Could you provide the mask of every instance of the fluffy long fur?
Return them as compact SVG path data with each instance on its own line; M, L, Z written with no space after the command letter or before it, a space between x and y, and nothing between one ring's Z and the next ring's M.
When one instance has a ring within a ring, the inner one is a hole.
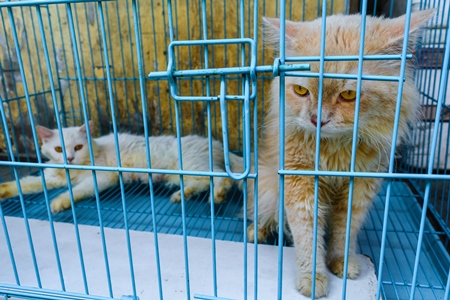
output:
M183 170L209 171L209 150L208 139L195 135L181 137L183 165ZM175 136L165 136L149 137L152 168L174 170L179 169L178 143ZM85 124L80 127L63 128L63 137L68 163L75 165L91 165L86 128ZM118 139L122 167L139 168L147 168L146 141L144 137L120 132ZM118 166L113 133L99 138L91 139L95 166ZM51 130L41 126L37 126L37 131L43 142L41 149L42 154L50 159L49 164L64 164L63 154L55 150L61 146L58 130ZM69 173L73 188L73 198L75 202L94 196L94 184L91 171L70 169ZM186 199L193 195L209 189L210 185L210 177L200 176L184 176L184 195ZM46 168L44 172L45 181L48 189L67 187L66 169ZM214 203L221 203L225 198L226 194L233 184L242 184L227 177L214 177ZM40 176L27 176L20 180L22 194L28 194L43 191L43 184ZM96 175L99 192L117 184L119 180L118 172L98 171ZM213 163L213 171L225 172L222 143L214 139L212 143ZM69 191L61 194L51 202L51 212L56 213L68 209L71 205ZM0 201L18 195L18 189L15 181L0 183ZM165 182L170 185L180 186L179 176L173 175L152 174L153 182ZM149 182L147 174L124 172L123 177L125 183L133 181ZM242 158L230 152L230 160L231 168L237 171L242 170ZM176 191L170 199L174 202L181 201L181 191ZM89 121L91 132L93 123Z
M285 176L285 217L286 223L282 225L291 237L295 245L298 274L296 283L299 291L308 296L322 297L327 295L328 289L327 266L335 274L342 277L344 270L344 255L349 187L349 177L319 177L319 210L314 212L314 176ZM363 81L361 88L359 120L355 172L372 172L385 171L388 167L398 89L398 82ZM317 116L319 79L312 77L286 77L285 92L286 97L285 124L285 170L314 170L316 151L316 127L312 118ZM339 94L344 91L356 90L357 80L325 78L323 82L323 99L319 170L350 171L350 167L355 108L355 101L346 101ZM259 153L258 194L258 241L263 242L270 232L278 228L278 204L279 192L278 185L279 147L278 143L279 121L279 81L277 77L272 83L263 139ZM367 17L364 51L365 55L378 54L400 54L404 37L405 16L394 19ZM326 43L325 56L355 55L359 54L361 15L335 15L326 18ZM348 275L352 279L359 275L361 267L356 254L356 236L383 180L374 178L355 178L354 182ZM309 22L286 22L286 55L299 56L319 56L322 18ZM419 97L413 81L413 65L409 61L405 74L406 79L403 89L398 136L400 141L408 135L408 124L415 124L419 105ZM400 60L383 61L364 61L363 74L400 76ZM421 25L431 17L435 10L412 13L409 40L409 53L413 53ZM357 74L358 61L327 61L324 65L324 73L347 74ZM316 294L311 296L312 272L313 217L318 214L318 242L316 268ZM265 41L275 45L279 42L279 19L265 19L264 24ZM253 221L253 181L250 181L247 217ZM300 85L310 90L306 96L300 96L294 92L294 85ZM319 72L319 62L311 62L311 72ZM248 229L248 235L251 240L254 235L253 223ZM326 248L324 236L329 227L330 238Z

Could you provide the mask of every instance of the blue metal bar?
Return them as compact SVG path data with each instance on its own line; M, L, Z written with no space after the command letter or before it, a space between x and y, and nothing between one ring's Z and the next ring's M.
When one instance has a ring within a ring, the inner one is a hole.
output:
M213 177L210 177L210 203L211 227L212 259L212 273L213 289L214 297L217 297L217 270L216 247L216 240L215 217L214 188ZM210 171L213 171L213 155L211 119L211 104L207 102L208 130L208 137L209 159L209 167ZM202 14L202 29L203 39L206 40L208 39L207 25L206 4L206 0L202 0L201 10ZM209 68L209 54L208 47L203 47L204 51L204 60L205 68ZM209 97L211 93L210 88L210 81L208 77L206 79L206 96ZM220 94L221 96L226 94L225 86L221 83ZM191 95L192 93L192 81L191 83Z
M249 79L247 75L241 84L242 88L242 92L245 97L244 100L244 105L242 105L243 113L242 115L244 124L243 136L244 140L243 150L244 152L244 174L250 172L250 123L249 98L250 94L249 90L250 88L248 82ZM248 241L247 232L247 218L243 218L243 256L244 260L243 265L243 295L243 299L246 300L248 296L248 249L247 245ZM240 176L233 176L229 166L228 135L224 133L228 131L228 124L225 128L222 124L224 151L225 168L230 177L236 180ZM244 1L240 0L240 23L239 21L240 29L240 38L245 39ZM256 65L256 42L253 40L253 47L251 47L252 52L250 75L252 71L256 77L255 69ZM241 44L241 66L243 67L246 65L245 44ZM223 99L221 102L221 110L222 120L228 120L227 114L227 109L225 112L225 117L222 113L222 107L226 107L226 105ZM247 212L247 201L243 201L243 211ZM244 180L244 190L247 190L247 182ZM225 80L223 80L223 85L221 81L221 85L225 86L226 84ZM255 88L253 88L255 95L256 96ZM237 112L241 112L239 108Z
M106 39L106 31L104 26L105 22L103 14L103 6L101 2L98 2L98 10L100 21L102 37L103 49L105 49L104 54L105 63L106 67L106 73L108 81L109 101L110 101L115 144L115 146L117 161L118 166L121 167L120 145L119 145L117 128L113 95L111 80L110 81L111 76L110 72L109 63L108 47ZM123 173L119 172L119 182L120 186L123 210L124 220L126 235L127 247L131 280L132 289L134 298L137 298L137 295L135 278L133 262L130 236L127 213L127 208L125 196L124 191L124 184L122 174Z
M111 90L108 84L108 90L109 94L111 94L114 101L115 107L119 107L118 97L116 97L117 87L117 81L111 81ZM112 68L117 65L114 60L113 47L103 49L104 52L108 52L108 62L105 66L109 69L111 65ZM105 38L106 44L113 45L111 38L111 29L110 22L104 23L105 27ZM126 127L125 119L129 116L129 103L128 99L125 101L126 115L123 119L120 113L118 113L115 115L119 124L124 123ZM107 19L112 18L108 12L108 5L105 5L103 9ZM118 26L117 30L121 33L120 20L117 24ZM124 84L125 94L127 95L128 88ZM119 44L121 50L122 48L121 43L122 39L121 37ZM123 60L123 53L121 56ZM118 5L117 1L115 5ZM128 125L129 127L129 122Z
M441 75L436 114L432 140L428 165L427 174L433 174L434 158L434 154L436 151L436 145L438 134L439 124L441 116L442 104L445 100L444 99L446 92L445 88L448 77L448 73L450 56L450 39L447 31L446 35L445 52L441 71ZM418 269L423 238L425 222L427 221L426 215L429 198L431 182L427 181L425 189L424 198L418 239L412 281L410 300L414 299L415 294Z
M113 291L109 263L106 241L104 230L103 218L102 216L100 200L98 187L97 178L95 171L92 171L92 177L94 185L94 196L95 194L97 212L99 223L103 254L105 265L105 270L108 286L108 290L110 297L113 297ZM95 160L93 151L92 146L92 139L90 130L88 117L89 113L89 108L86 106L90 103L84 101L83 97L81 97L81 104L84 117L84 124L86 124L86 128L88 144L89 148L89 153L91 165L95 165ZM92 52L92 46L90 49L91 57L93 57ZM88 36L90 36L89 26L87 26L88 30ZM97 88L95 85L95 91L97 94ZM84 63L84 60L82 56L82 63ZM90 67L94 67L93 63ZM84 91L82 91L82 95L84 95ZM84 67L81 69L85 69Z
M11 132L13 137L14 145L19 145L18 139L18 135L20 134L25 137L25 129L23 125L23 120L22 116L26 113L23 113L20 105L17 106L18 111L20 128L20 132L16 132L16 131L13 125ZM2 101L8 103L15 100L24 99L30 98L33 94L30 94L27 86L28 93L23 96L19 96L17 90L16 86L17 82L15 76L11 76L12 81L14 88L15 97L9 99L9 93L4 93L7 98ZM6 59L9 61L5 62L10 66L13 66L13 61L11 57L14 53L15 49L9 42L8 39L5 39L7 51L9 52L3 54L7 56L4 60ZM7 36L6 27L3 16L3 13L0 9L0 13L2 21L4 35ZM1 79L4 92L7 90L4 75ZM25 147L25 156L28 161L30 158L29 151L28 147ZM16 157L20 157L19 148L16 146ZM12 120L13 118L12 113L13 112L9 111L9 119ZM19 171L20 176L22 176L22 168ZM41 93L33 93L36 95ZM19 103L19 101L16 102Z
M213 68L206 69L186 70L173 71L169 73L168 71L153 72L149 73L148 77L152 80L165 79L169 76L178 77L207 76L220 75L245 74L249 74L252 70L252 67L240 66L242 67ZM276 67L279 72L300 71L309 71L309 64L292 64L290 65L282 65ZM256 66L255 69L257 73L268 72L274 72L274 67L268 65L266 66Z
M284 222L285 224L284 215L284 176L279 173L279 200L278 233L278 280L277 299L282 300L282 284L283 278L282 274L283 270L283 256L284 234ZM285 162L285 75L282 71L279 75L279 129L279 145L280 149L279 160L279 171L284 170ZM284 1L280 1L280 47L279 56L280 66L285 65L286 27L286 14Z
M129 48L131 56L131 72L134 76L135 72L135 63L134 54L132 43L133 45L132 39L132 35L128 35L129 43ZM127 19L127 28L131 33L131 27L128 0L127 1L126 9ZM151 4L152 8L151 10L152 18L152 27L154 33L154 9L153 0L151 0ZM119 2L116 2L117 18L119 26L120 25ZM133 19L138 18L134 22L134 29L139 28L139 18L133 14ZM139 33L141 31L135 32L136 43L142 44ZM134 96L135 94L137 98L137 89L136 80L133 80ZM156 51L157 46L156 41L156 33L153 36L153 43ZM126 78L125 63L122 62L124 72L123 73ZM157 61L157 54L155 50L154 53L155 61ZM136 11L138 10L138 5L139 4L135 3ZM139 48L135 49L141 53L142 49ZM142 68L146 69L143 62L142 63ZM143 108L142 110L143 113L146 112ZM138 77L137 80L142 81ZM122 44L122 39L120 39L120 40ZM159 83L157 83L157 84L159 88ZM158 99L160 96L158 93ZM125 83L125 87L127 86ZM127 94L127 87L126 92ZM129 119L129 113L128 116Z
M254 284L254 299L258 299L258 237L258 191L258 181L257 177L254 181L253 201L254 207L254 217L253 221L254 227L254 238L253 236L254 244ZM253 111L254 115L253 117L254 125L253 123L254 139L254 172L258 174L258 110L258 101L253 101ZM258 0L254 0L253 4L254 6L253 23L254 21L253 34L253 38L256 46L258 43L258 14L259 2ZM247 203L248 199L247 198L248 192L247 179L244 179L244 203ZM246 138L250 140L251 136L249 134ZM247 206L244 212L245 216L247 213ZM246 232L246 225L244 228L244 232ZM257 52L255 56L257 62ZM249 166L251 166L251 159L250 161ZM251 149L248 149L250 154ZM261 94L264 94L263 90Z
M356 99L354 115L354 121L352 141L352 145L350 167L350 173L355 171L356 156L358 143L358 130L360 106L360 102L362 79L363 66L364 46L366 25L367 9L367 1L363 1L362 5L360 33L359 58L358 65L358 74L356 94L357 98ZM350 177L349 182L349 191L347 207L346 237L345 240L344 265L342 298L346 299L346 294L348 271L348 260L350 245L351 229L352 207L353 201L354 177ZM403 85L401 81L399 85Z
M147 125L147 115L146 113L147 109L146 102L147 104L147 99L145 91L144 71L142 62L141 41L138 34L139 25L138 18L138 14L136 6L136 0L132 0L132 4L133 20L136 43L136 53L138 65L139 81L139 85L140 89L142 110L144 125L144 134L146 141L146 156L148 169L151 169L151 155L149 141L149 131ZM153 182L151 174L149 174L150 201L152 214L152 218L153 228L156 266L158 278L158 282L159 296L160 300L163 300L163 293L162 284L161 269L159 251L159 245L157 225Z
M0 8L5 7L14 7L35 6L49 5L56 4L69 4L74 3L74 4L78 3L93 2L100 2L115 1L113 0L64 0L63 2L60 0L28 0L30 1L10 2L1 2L0 4Z
M159 169L136 168L126 167L97 166L80 165L58 164L52 164L46 163L45 168L67 169L82 170L108 171L117 172L125 172L148 173L162 174L175 175L204 176L211 177L209 176L222 177L229 177L229 175L225 172L192 171L181 170ZM0 161L0 166L13 166L28 167L32 167L43 168L42 164L39 163L21 162ZM248 177L251 178L255 178L255 174L249 174ZM397 174L402 175L402 172Z
M195 124L196 126L195 117L195 109L194 102L191 102L191 132L196 132L196 131ZM191 47L188 47L188 68L191 69L193 68L192 63L193 59L192 58L192 54ZM186 16L187 28L191 28L190 17L190 10L186 8ZM193 90L193 79L189 77L189 85L190 95L193 95L194 91ZM205 8L205 12L202 21L204 25L204 30L206 30L206 8ZM187 39L190 40L192 39L190 30L188 30L187 33ZM206 78L206 82L207 90L210 89L209 84L209 80L210 79ZM186 6L187 7L189 7L189 0L185 0ZM202 47L204 48L204 52L207 53L208 51L207 47ZM202 7L206 6L206 4L202 2ZM204 35L204 39L208 39L207 35ZM213 57L213 62L214 60L214 54ZM205 57L205 58L207 62L207 58ZM202 15L203 17L203 12Z
M384 213L380 255L378 275L377 298L375 299L380 299L381 295L381 278L383 270L386 242L389 210L391 195L392 180L389 180L387 185L385 209ZM393 174L396 147L396 143L398 135L398 128L400 121L400 117L403 89L403 82L399 82L397 95L395 115L393 132L390 153L389 167L388 172ZM404 38L402 48L402 56L406 55L408 48L408 41L410 25L410 16L412 9L412 1L408 0L407 4L406 13L407 17L405 21L404 32ZM400 68L400 78L404 78L406 69L406 58L402 58Z
M79 81L79 92L81 99L82 103L86 103L84 87L83 86L81 70L79 54L75 31L74 23L71 6L68 2L66 5L67 18L73 50L73 55L75 62L75 67ZM82 272L84 285L86 294L89 294L83 256L82 248L79 234L78 223L76 215L76 211L74 205L74 201L73 197L72 186L68 169L66 169L66 175L68 182L72 214L74 219L74 226L75 232L77 239L77 244ZM58 122L58 128L63 152L64 162L65 166L67 163L67 158L64 143L63 137L62 130ZM87 135L89 144L91 144L90 139L90 133L88 124L86 124Z
M230 166L229 151L229 147L227 112L227 108L224 96L221 91L220 107L221 106L222 131L223 135L223 145L224 153L225 169L228 175L235 180L240 180L248 176L250 172L251 168L250 143L250 138L244 138L244 168L243 173L239 174L232 172ZM245 86L244 103L244 137L250 137L250 105L249 90L247 90L247 86ZM222 85L225 93L225 78L226 77L222 76L221 85L221 89L222 91ZM248 84L248 78L246 78L245 83Z
M286 65L278 67L280 73L284 72L286 76L297 77L304 77L319 78L322 74L324 78L349 79L357 80L358 76L354 74L325 73L321 74L318 72L292 72L286 68L289 68L301 71L307 71L308 66L302 65ZM198 70L192 70L174 71L172 74L176 77L203 76L221 75L238 74L247 74L250 68L246 67L242 67L238 68L226 68L222 69ZM385 81L394 81L396 82L405 81L405 78L401 78L396 76L368 75L361 75L362 80ZM166 79L168 72L156 72L150 74L152 79ZM268 72L272 70L270 66L265 66L261 67L256 67L256 72ZM187 99L189 97L183 97ZM202 98L209 99L204 97Z
M323 0L322 5L322 15L320 53L319 70L319 85L318 94L317 117L317 124L321 124L322 113L323 93L324 69L324 61L326 42L326 0ZM318 226L319 204L319 177L315 175L314 182L314 217L313 224L312 263L312 283L311 294L314 298L316 287L316 268L317 254ZM317 126L316 131L316 143L315 170L319 170L320 166L320 153L321 131L321 126ZM318 9L319 11L319 4Z
M77 6L75 4L75 8L73 12L74 16L74 25L76 26L75 30L79 33L81 32L80 25L81 21L80 23L78 16L79 9L76 9ZM80 55L79 57L80 61L80 65L83 75L84 75L86 67L85 66L85 55ZM82 107L83 103L81 103L82 99L81 97L77 97L77 98L71 100L72 104L72 106L75 100L78 105L78 107ZM89 99L90 98L88 94L90 89L86 89L85 92L86 92L85 97ZM85 103L84 104L88 106L88 111L90 111L89 107L90 105L90 101L89 101ZM80 110L80 115L76 117L81 120L83 119ZM83 47L81 43L80 45L81 51L83 51ZM83 6L85 6L85 3L83 3Z
M179 25L178 18L179 20L178 7L177 0L174 0L174 4L173 7L175 11L175 16L176 16L174 20L175 23L173 27L174 31L174 38L178 38L179 36ZM180 109L179 114L179 120L183 120L180 125L181 125L181 135L184 136L185 134L185 125L183 113L183 104L181 104L177 107ZM174 82L176 83L177 91L183 91L183 87L180 82ZM178 47L176 50L176 56L180 58L180 50ZM177 62L177 69L180 69L181 63L180 59ZM172 38L170 41L173 42ZM175 85L172 86L175 88Z
M54 107L55 119L58 123L58 127L60 128L59 119L57 116L57 107L58 107L56 99L57 99L54 84L51 65L49 55L43 22L42 17L40 6L36 6L36 11L38 19L40 32L47 70L48 70L48 75ZM50 210L50 203L47 189L44 187L44 197L46 202L47 212L49 219L50 228L52 237L58 270L62 290L65 290L64 276L63 275L60 258L54 226L53 222L53 218L52 214ZM43 182L43 186L46 187L45 181L45 177L41 169L41 178ZM38 159L40 164L42 162L40 156Z
M296 77L314 77L319 78L322 74L324 79L325 78L346 79L352 79L357 80L358 76L355 74L349 74L329 73L325 73L323 74L311 72L303 72L305 73L297 72L285 72L286 77L287 76ZM405 78L401 78L394 76L369 75L363 75L361 76L362 80L385 81L394 81L396 82L405 81Z
M37 59L37 68L39 72L36 72L34 67L36 66L32 61L29 49L33 49L33 46L30 47L29 38L27 33L25 40L25 45L22 44L22 47L26 47L28 50L28 55L29 72L32 74L37 74L34 76L32 76L31 81L33 86L33 90L36 91L36 77L44 78L42 71L41 59L38 54ZM48 112L45 107L45 112L40 111L39 107L37 104L37 100L35 97L35 107L37 115L37 119L39 124L43 124L42 119L42 115L48 116ZM38 48L39 46L37 40L36 34L36 30L32 30L32 32L34 43L34 47ZM28 15L30 19L32 24L35 24L35 22L31 7L28 7L29 13ZM22 20L25 20L24 12L24 8L20 8ZM44 83L41 79L41 89L44 90ZM23 34L26 32L25 27L25 21L23 24Z
M36 299L59 300L110 300L113 298L107 297L95 296L91 296L84 294L69 292L61 292L48 289L36 288L21 286L20 287L12 285L2 284L0 287L0 295L5 295L22 298L23 297L26 299ZM120 299L114 298L118 300Z
M196 294L194 294L194 299L209 300L234 300L230 298L224 298L215 296L211 296Z
M62 122L64 126L68 126L67 121L66 110L64 101L62 93L62 91L60 91L60 114L62 118ZM63 61L66 62L68 61L68 58L66 54L66 50L65 46L66 42L65 37L66 34L64 34L62 28L59 30L61 42ZM57 14L58 24L62 24L61 15L60 17L59 7L61 6L57 6L56 12ZM71 99L73 99L72 94L72 88L70 84L68 84L67 88L70 100ZM68 68L67 63L66 63L64 72L67 78L68 76L69 78L69 72ZM74 109L73 106L72 101L71 102L72 110ZM59 78L63 80L65 79L61 78ZM74 124L74 118L73 120L72 118L73 122ZM70 48L68 51L70 52Z
M396 54L373 54L371 55L363 55L361 59L370 61L374 60L378 61L379 60L383 61L396 60L401 60L404 58L400 55ZM341 56L324 56L324 61L360 61L360 55L343 55ZM320 61L320 56L301 56L297 57L286 57L286 62L309 62ZM412 59L412 54L405 54L406 59Z
M159 61L158 58L157 44L156 35L154 12L154 4L153 0L151 0L152 14L152 26L154 34L153 37L154 50L153 54L155 59L155 61ZM156 84L157 88L158 106L158 115L160 116L162 115L161 108L161 101L160 88L160 84L158 81ZM159 126L159 131L161 134L163 130L162 126L163 126L162 122L160 122ZM143 80L148 80L144 76ZM164 23L164 29L165 27L165 21ZM159 68L155 68L156 70Z
M187 238L186 223L186 213L184 192L181 193L182 222L183 240L183 245L185 265L186 292L186 296L188 300L190 299L190 290L189 271L188 248ZM172 1L168 0L169 22L169 32L171 44L169 46L168 57L169 57L167 67L168 72L171 72L173 68L173 48L174 40L172 8ZM180 125L179 110L178 103L176 100L174 103L175 108L176 122L176 135L178 139L178 146L179 166L179 170L183 170L182 157L181 132ZM169 78L170 88L173 91L171 96L176 95L176 85L172 77ZM180 177L180 190L184 191L184 182L182 174Z
M8 16L10 20L10 24L14 43L15 49L17 56L17 61L19 65L20 73L22 80L24 92L26 96L26 102L29 109L28 112L28 117L30 118L30 122L32 122L33 118L30 99L28 95L28 87L21 52L13 14L12 9L8 6ZM22 191L16 167L14 169L14 173L15 177L23 213L26 231L32 257L34 269L38 286L42 287L39 271L38 264L36 258L33 242L25 207L23 199ZM35 130L33 126L31 126L32 130L33 140L35 149L38 149L38 145ZM1 105L2 117L4 123L5 129L7 128L3 105ZM12 148L9 137L9 135L5 135L8 143L8 147L11 151ZM11 158L13 162L14 160L13 156L11 152Z
M185 267L186 287L186 291L187 299L189 300L190 296L189 263L188 256L187 233L186 211L185 204L184 188L184 184L183 175L180 175L180 185L181 197L182 219L183 245L184 251ZM179 166L179 170L183 170L182 161L182 152L181 137L181 133L179 113L178 103L175 102L176 126L176 135L178 139L178 146ZM208 172L208 175L211 176L211 172Z
M367 172L331 171L293 170L278 170L279 175L292 175L315 176L328 176L349 177L372 178L405 179L443 180L450 180L450 174L426 174L404 173L397 173L379 172L375 173ZM178 170L137 168L119 167L97 166L54 164L49 164L45 163L45 168L55 168L64 169L68 168L76 170L88 170L103 171L126 172L149 173L175 175L204 176L211 177L209 176L228 177L228 173L220 172L194 171ZM32 167L43 168L42 164L26 162L20 162L0 161L0 166L9 166ZM247 178L255 178L254 174L250 173Z

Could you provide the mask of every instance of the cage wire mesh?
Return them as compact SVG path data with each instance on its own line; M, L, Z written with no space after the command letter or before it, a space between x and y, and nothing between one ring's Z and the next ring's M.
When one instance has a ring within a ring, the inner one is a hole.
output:
M281 71L285 65L273 60L274 54L259 36L261 16L280 17L297 21L311 20L323 15L364 12L368 15L395 17L405 13L409 4L413 11L436 7L438 11L432 25L426 27L417 54L415 77L421 100L421 121L412 133L411 143L398 149L394 176L388 177L375 200L359 236L359 251L373 260L380 296L384 299L449 299L450 202L449 183L449 104L447 100L448 57L445 56L450 8L447 1L343 1L184 1L140 0L98 1L59 0L0 2L0 79L1 112L0 155L1 182L15 180L30 174L40 176L45 160L38 150L37 125L53 128L79 126L89 120L94 122L92 135L96 137L119 132L148 136L196 134L221 141L233 152L250 161L250 152L257 154L256 142L262 133L257 129L263 124L267 93L277 67ZM242 217L241 212L247 201L238 189L230 190L224 203L216 205L207 202L211 192L204 192L181 204L169 202L170 195L176 190L158 182L152 185L137 183L123 184L122 179L118 185L77 203L72 209L53 215L49 209L49 201L62 193L65 188L11 198L1 202L0 215L4 239L1 243L0 295L44 299L71 297L91 299L119 298L124 295L116 292L117 285L125 285L130 297L137 299L144 290L153 290L160 299L175 299L161 274L166 266L159 263L159 252L163 253L165 244L158 245L158 234L183 235L179 253L182 260L183 284L178 298L215 299L228 293L218 288L216 241L231 241L248 244L246 228L252 221ZM189 261L188 236L211 239L213 270L208 287L200 291L190 289L196 275L190 275ZM157 263L151 272L156 278L146 286L135 283L147 275L136 272L132 254L141 245L130 240L134 232L154 232L154 243L149 248ZM99 260L105 260L103 286L97 290L85 259L89 244L82 239L84 225L96 226L101 237ZM258 273L264 272L263 263L255 258L254 275L250 276L247 255L258 255L258 248L244 246L241 270L245 275L238 292L240 299L264 298L264 293L258 293ZM121 272L129 272L128 282L122 283L112 280L109 256L117 246L108 244L107 228L118 229L126 235L122 240L127 259ZM42 220L50 231L50 249L39 249L34 220ZM58 264L50 271L57 279L49 283L40 251L54 257ZM72 237L75 245L68 251L57 232L65 222L63 234ZM14 216L24 221L20 240L10 223ZM21 261L18 248L25 249L32 259ZM128 173L127 166L99 170ZM67 250L74 264L60 263ZM277 245L278 239L275 233L267 244ZM283 297L280 278L276 295ZM250 172L246 177L253 181L257 173ZM75 277L76 287L68 283L70 277ZM306 66L296 62L298 71ZM148 167L143 174L155 171ZM342 297L347 296L344 285ZM254 285L247 284L253 278Z

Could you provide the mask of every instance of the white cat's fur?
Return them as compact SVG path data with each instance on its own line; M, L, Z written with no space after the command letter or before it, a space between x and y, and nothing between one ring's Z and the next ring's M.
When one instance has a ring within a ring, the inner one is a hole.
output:
M177 137L172 136L165 136L149 137L152 168L178 170L179 166ZM209 154L208 139L195 135L190 135L181 138L184 170L209 171ZM62 128L68 165L91 165L86 129L86 126ZM121 162L122 167L137 168L147 168L146 141L144 137L125 133L119 133L118 138ZM91 139L95 166L118 166L114 134ZM60 136L57 129L51 130L41 126L37 126L37 132L42 140L41 152L49 159L48 164L64 164L63 153L57 152L55 148L61 146ZM94 196L94 185L92 171L69 169L70 179L73 186L73 198L74 202ZM186 199L195 194L210 189L210 177L200 176L184 176L184 194ZM65 169L53 168L45 168L44 173L47 189L59 188L68 186L67 178ZM224 200L227 192L235 182L229 177L214 177L214 202L219 203ZM119 172L96 171L98 190L102 191L117 184L119 180ZM27 176L20 180L23 195L43 191L41 176ZM213 171L224 172L224 166L223 147L219 141L213 140ZM51 203L51 212L56 213L71 207L69 190L56 197ZM18 189L15 181L0 183L0 201L18 195ZM180 185L180 176L174 175L152 174L153 182L166 182L171 185ZM136 181L149 182L147 173L138 173L122 172L125 183ZM230 152L230 162L232 168L238 170L242 169L242 161L240 157ZM172 196L171 200L177 202L181 200L181 191L177 191ZM93 123L89 122L91 133L93 130ZM75 150L75 146L81 146L80 150Z

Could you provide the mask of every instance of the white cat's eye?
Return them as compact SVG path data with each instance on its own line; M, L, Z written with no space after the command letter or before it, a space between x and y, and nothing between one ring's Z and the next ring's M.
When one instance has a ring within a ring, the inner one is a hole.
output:
M307 94L308 96L309 90L302 86L298 85L294 85L294 89L295 93L301 96L306 96Z
M61 153L62 151L62 147L58 146L54 148L56 152Z
M341 91L340 96L341 98L347 101L352 101L356 99L356 91L354 90L347 90L342 92Z
M78 145L74 147L75 151L78 151L82 149L83 147L83 145L79 144L81 145Z

